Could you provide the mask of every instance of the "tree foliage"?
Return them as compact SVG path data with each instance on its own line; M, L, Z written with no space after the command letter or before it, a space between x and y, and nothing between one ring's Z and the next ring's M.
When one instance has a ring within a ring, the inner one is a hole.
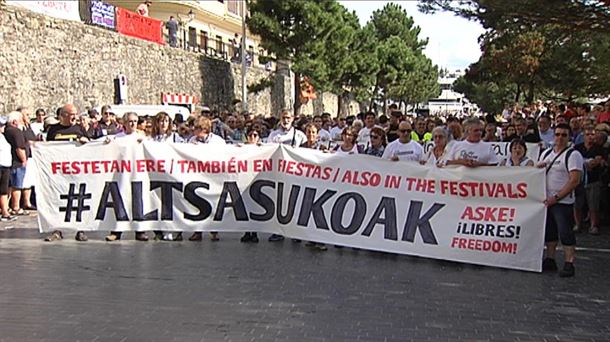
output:
M568 101L581 97L604 96L610 93L610 26L610 8L606 2L591 0L577 0L553 1L551 6L535 1L518 0L512 1L488 0L468 1L420 0L420 9L428 12L447 10L469 19L477 20L488 30L479 38L482 54L479 61L470 66L465 76L456 82L456 88L485 110L502 110L502 102L521 101L530 102L536 98L555 99Z
M343 98L351 97L362 100L378 97L409 101L423 100L438 93L437 79L438 70L422 52L428 41L418 39L420 31L413 21L399 5L388 4L381 10L376 11L367 25L361 27L355 14L348 11L335 0L297 0L291 1L275 0L251 1L249 9L251 14L247 21L250 31L261 37L261 45L279 59L289 61L297 79L304 77L310 80L318 91L331 91ZM297 100L299 89L297 85L294 93ZM299 104L296 100L294 111L298 111Z

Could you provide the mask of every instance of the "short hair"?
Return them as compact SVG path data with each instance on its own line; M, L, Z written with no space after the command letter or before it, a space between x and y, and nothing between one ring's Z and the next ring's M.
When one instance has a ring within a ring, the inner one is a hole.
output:
M568 130L570 134L572 133L571 126L570 128L569 124L558 124L555 128L555 130L559 129L563 129Z
M438 126L434 128L431 133L433 137L436 133L443 135L447 140L448 138L448 134L447 130L444 127Z
M17 121L22 120L23 116L21 112L19 111L11 111L7 116L8 122Z
M207 117L198 117L194 123L195 128L204 129L205 129L209 132L211 132L212 124L211 120Z
M139 119L138 120L140 119L137 113L133 112L126 112L122 117L123 124L125 124L130 116L135 116Z
M481 120L475 117L472 117L465 120L462 125L466 133L470 133L469 132L472 126L482 126L482 124Z
M510 142L509 147L509 151L512 151L513 146L516 145L520 145L524 150L526 155L527 153L527 148L526 143L523 139L517 138L515 138Z
M350 133L352 136L352 143L354 144L357 142L358 136L353 128L349 127L345 127L342 131L341 133L341 137L342 137L348 133Z

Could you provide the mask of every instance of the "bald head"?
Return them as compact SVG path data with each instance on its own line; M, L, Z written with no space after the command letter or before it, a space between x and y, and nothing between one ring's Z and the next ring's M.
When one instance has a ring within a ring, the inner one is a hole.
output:
M62 126L71 126L75 124L76 122L76 118L78 114L78 111L76 107L72 104L65 104L60 110L59 116L59 120Z

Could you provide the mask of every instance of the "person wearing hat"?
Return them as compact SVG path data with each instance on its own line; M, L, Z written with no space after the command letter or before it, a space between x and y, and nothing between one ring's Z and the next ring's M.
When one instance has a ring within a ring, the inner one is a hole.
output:
M8 200L9 188L10 171L12 164L11 146L6 139L4 135L4 131L8 120L6 116L1 116L0 119L0 208L1 214L0 221L5 222L14 221L16 218L10 215L9 212Z
M101 107L101 114L102 118L100 123L99 121L99 127L101 128L103 136L112 135L116 135L119 131L119 125L116 120L115 114L112 110L111 106L107 105Z

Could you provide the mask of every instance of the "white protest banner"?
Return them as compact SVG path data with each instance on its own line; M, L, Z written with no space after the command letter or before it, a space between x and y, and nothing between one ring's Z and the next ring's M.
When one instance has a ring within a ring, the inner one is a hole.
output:
M29 0L25 1L7 0L6 4L25 8L34 12L57 18L76 21L80 21L79 8L79 1L65 0L67 1L41 1Z
M510 152L509 147L511 142L483 142L486 144L492 144L497 157L499 161L501 161L509 156ZM541 152L541 147L539 143L526 143L526 149L527 147L526 155L529 159L534 161L536 163ZM432 141L429 141L424 144L424 152L426 153L433 148L434 145Z
M544 170L533 168L429 168L416 163L392 162L365 155L346 156L278 145L250 146L219 146L146 142L138 144L115 141L109 144L91 143L82 146L66 143L36 144L34 159L39 169L37 193L40 230L47 231L64 228L87 230L250 231L277 233L299 239L390 252L540 272L546 211L543 204L545 189Z

